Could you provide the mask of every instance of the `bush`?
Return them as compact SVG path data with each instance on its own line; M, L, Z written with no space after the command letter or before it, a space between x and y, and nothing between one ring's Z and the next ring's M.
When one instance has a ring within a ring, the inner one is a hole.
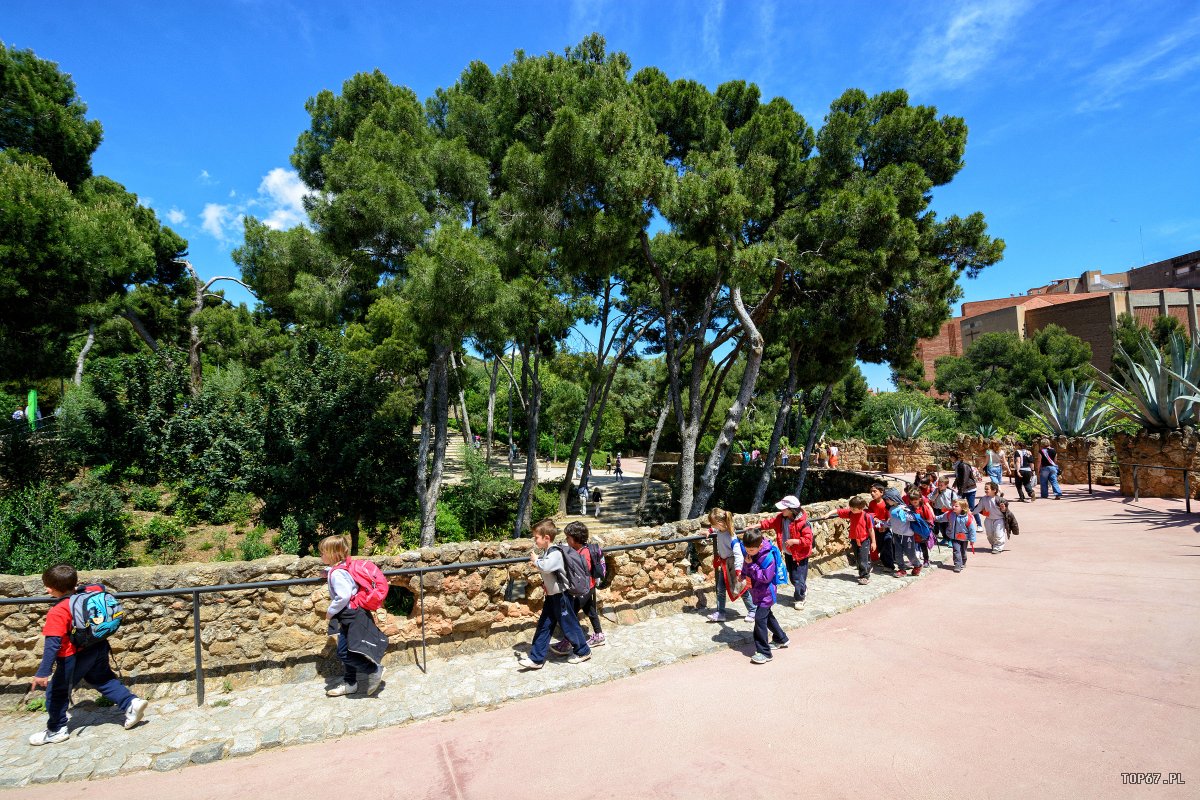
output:
M446 504L439 502L436 509L435 529L437 541L442 542L461 542L467 540L467 532L453 510Z
M77 541L98 552L89 557L89 561L99 562L90 568L112 568L124 557L127 543L129 519L121 494L107 482L112 473L106 466L91 470L66 487L67 511Z
M47 483L11 492L0 501L0 573L21 575L36 574L57 563L71 563L79 566L79 546L71 533L68 519L59 507L57 494Z
M240 544L240 548L243 560L249 561L267 557L273 554L271 548L265 543L264 538L265 529L259 526L246 534Z
M183 526L176 520L155 516L150 519L143 527L143 532L147 542L147 551L151 554L161 563L167 564L174 563L182 556L184 542L186 538L186 532Z
M900 391L868 396L854 422L852 434L872 444L882 444L895 435L892 419L898 411L904 408L920 409L925 412L927 420L921 431L921 438L941 442L952 442L959 428L957 414L926 395L914 392Z
M294 516L288 515L283 518L281 525L281 532L276 536L274 544L279 553L290 555L299 555L301 546L299 524Z
M252 511L253 495L243 492L231 492L221 507L211 516L211 520L216 524L232 523L240 525L246 525L250 522Z
M146 511L150 512L159 510L159 493L153 489L146 487L139 487L132 492L131 501L133 508L139 511Z

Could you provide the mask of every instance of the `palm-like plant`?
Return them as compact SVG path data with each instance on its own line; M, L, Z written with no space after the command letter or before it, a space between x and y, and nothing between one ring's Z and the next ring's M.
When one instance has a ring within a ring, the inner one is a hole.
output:
M914 440L929 419L927 412L923 409L912 407L901 408L892 418L892 423L897 437L903 440Z
M1111 412L1110 402L1113 396L1111 392L1088 407L1088 401L1096 384L1090 381L1077 388L1074 379L1069 385L1059 380L1057 387L1046 387L1050 390L1047 395L1039 392L1037 405L1025 405L1052 436L1080 437L1096 436L1114 426L1106 423Z
M1159 350L1145 333L1139 338L1136 354L1131 354L1118 342L1113 363L1113 375L1100 374L1100 380L1112 395L1124 401L1128 408L1110 403L1115 414L1133 421L1145 428L1155 430L1172 430L1195 424L1200 416L1200 343L1191 343L1177 331L1168 340L1166 353Z

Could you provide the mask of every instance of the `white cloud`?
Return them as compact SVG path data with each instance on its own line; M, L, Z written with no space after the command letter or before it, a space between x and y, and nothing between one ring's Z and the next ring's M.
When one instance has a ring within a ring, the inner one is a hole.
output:
M206 204L201 215L203 230L223 244L231 243L240 233L242 220L250 211L271 229L282 230L308 223L307 215L302 202L308 191L295 171L277 166L268 172L261 180L255 197L236 202ZM237 199L237 192L232 190L229 195L232 201Z
M232 241L234 229L239 226L242 218L240 210L226 204L207 203L201 213L202 229L224 245Z
M1089 80L1089 94L1077 106L1077 111L1087 112L1113 108L1119 105L1122 97L1150 83L1174 81L1200 70L1200 56L1193 52L1200 37L1200 14L1148 45L1096 71Z
M166 212L165 216L171 224L179 225L185 222L187 218L185 213L181 210L175 207L173 207Z
M710 65L715 66L720 63L720 50L719 39L725 4L723 0L714 0L704 14L702 34L702 40L703 50Z
M210 174L207 170L201 170L196 180L202 185L215 185L217 182Z
M918 91L935 86L954 87L968 82L995 60L1000 50L1012 37L1017 22L1030 6L1029 0L969 0L958 7L944 25L940 23L927 29L916 49L908 70L906 85Z

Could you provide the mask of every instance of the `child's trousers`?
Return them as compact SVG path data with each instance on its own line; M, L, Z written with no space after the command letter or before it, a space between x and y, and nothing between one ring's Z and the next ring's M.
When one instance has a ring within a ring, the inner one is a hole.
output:
M967 556L970 543L966 541L952 540L953 556L953 563L955 567L965 567L967 560Z
M857 567L859 577L864 578L869 577L871 573L871 567L870 552L871 548L869 539L865 539L861 542L857 542L851 541L850 558L852 565Z
M914 568L922 565L922 563L917 552L916 544L912 536L893 535L893 546L895 565L895 570L904 570L906 556Z
M356 684L359 673L369 675L375 672L377 668L376 664L364 655L348 650L348 633L349 625L335 618L335 623L339 625L336 653L343 666L343 678L346 684Z
M753 635L756 651L761 654L770 657L771 655L770 642L783 643L788 641L788 637L774 616L772 606L759 605L756 609L754 618L755 622ZM768 640L768 631L771 636Z
M989 518L985 520L985 531L990 544L993 550L1003 550L1007 541L1007 535L1003 520Z
M46 706L48 714L47 730L59 730L67 725L66 713L68 709L71 689L80 681L86 681L100 691L103 696L112 702L123 712L127 711L136 697L115 675L109 663L110 649L108 641L102 641L76 655L56 659L55 670L47 689Z
M806 599L807 579L809 562L808 558L798 560L785 553L784 557L789 579L794 588L795 598L798 602L802 602Z

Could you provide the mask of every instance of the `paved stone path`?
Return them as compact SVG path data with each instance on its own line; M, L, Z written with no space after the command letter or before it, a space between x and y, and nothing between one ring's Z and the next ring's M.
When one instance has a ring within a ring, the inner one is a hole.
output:
M577 666L552 658L541 671L519 671L514 651L495 651L431 661L426 675L413 664L389 669L377 697L326 698L324 680L273 687L259 687L222 694L210 684L206 707L197 707L192 697L152 701L144 723L128 733L121 728L122 716L115 708L97 708L89 698L72 709L70 741L33 748L26 738L44 726L45 713L10 713L0 716L0 787L101 778L145 770L165 771L253 753L270 748L307 743L508 702L610 681L710 652L732 649L752 655L752 622L707 623L704 609L680 613L626 626L606 625L609 645L594 648L592 660ZM851 570L845 570L822 576L810 575L808 599L801 610L794 607L787 586L776 615L786 629L795 629L848 610L896 590L914 581L877 574L867 586L858 585ZM76 693L76 699L98 696L85 686ZM929 571L919 581L938 580Z

